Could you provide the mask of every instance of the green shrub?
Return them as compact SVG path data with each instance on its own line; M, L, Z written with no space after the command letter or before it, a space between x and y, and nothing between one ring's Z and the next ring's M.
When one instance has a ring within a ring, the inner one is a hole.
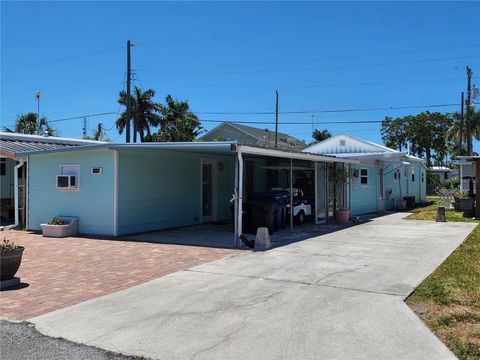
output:
M444 185L446 189L452 189L450 190L458 189L460 186L460 178L457 176L455 176L445 181Z

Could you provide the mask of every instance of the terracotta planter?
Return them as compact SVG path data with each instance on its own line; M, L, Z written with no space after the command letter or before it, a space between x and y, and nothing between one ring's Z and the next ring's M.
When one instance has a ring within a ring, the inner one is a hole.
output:
M10 279L14 277L18 270L20 266L24 249L24 247L19 246L16 250L5 252L0 252L0 264L1 262L0 271L0 279L1 281Z
M335 213L336 222L339 224L348 224L350 217L351 212L348 210L336 210Z

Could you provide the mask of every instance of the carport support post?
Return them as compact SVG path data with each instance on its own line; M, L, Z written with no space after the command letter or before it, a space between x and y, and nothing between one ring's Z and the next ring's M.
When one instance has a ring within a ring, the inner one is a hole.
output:
M234 190L233 194L234 198L234 213L233 217L234 227L234 247L237 247L238 239L238 178L239 170L238 161L236 158L234 162L235 163L234 174Z
M290 159L290 232L293 233L293 159Z
M243 160L241 152L238 152L238 185L237 208L237 232L236 241L237 247L240 247L240 235L242 234L243 228L242 230L243 212L242 208L243 206Z

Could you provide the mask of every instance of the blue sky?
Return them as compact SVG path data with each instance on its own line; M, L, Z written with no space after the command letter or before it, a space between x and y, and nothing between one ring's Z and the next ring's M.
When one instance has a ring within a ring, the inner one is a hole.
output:
M312 120L320 130L326 128L334 134L344 132L372 141L381 142L378 123L354 124L322 124L322 122L380 120L387 116L403 116L427 110L444 112L458 110L459 106L332 113L320 112L326 110L450 104L460 103L460 92L466 88L465 65L469 65L474 71L473 83L480 84L480 59L479 2L264 2L260 3L238 2L188 3L142 2L1 2L1 126L13 125L17 114L37 110L33 94L38 90L42 91L41 114L52 120L96 113L121 111L117 102L118 92L124 88L126 60L125 51L127 38L133 42L132 59L135 86L155 89L157 101L163 101L167 94L189 101L192 110L205 120L256 121L271 122L254 126L273 129L274 114L204 114L210 112L272 112L275 107L275 89L279 90L280 112L299 110L301 114L280 114L280 130L311 142ZM61 136L81 137L83 121L75 120L51 122ZM88 118L89 135L100 121L108 129L108 136L115 141L123 141L113 126L116 114ZM204 121L205 129L213 128L215 123Z

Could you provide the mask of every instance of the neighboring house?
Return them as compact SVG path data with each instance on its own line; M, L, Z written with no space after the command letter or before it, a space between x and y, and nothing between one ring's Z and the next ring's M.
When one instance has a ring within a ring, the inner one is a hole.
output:
M235 142L218 141L214 142L117 144L112 143L39 151L26 151L20 154L22 159L28 159L28 196L27 229L40 230L40 225L59 215L79 217L79 233L115 236L207 223L218 224L233 219L232 236L237 247L248 215L244 215L249 203L249 193L269 191L272 187L295 183L299 179L311 187L310 193L317 195L312 204L318 215L314 217L315 224L325 222L327 190L322 183L326 178L324 173L327 163L341 166L357 162L349 159L298 152L276 150L239 144ZM74 186L67 186L56 181L59 175L75 176Z
M427 172L432 175L430 176L437 177L438 179L438 184L442 186L445 182L450 176L453 170L447 167L441 166L433 166L429 168L428 167ZM427 192L430 193L436 189L427 189Z
M476 189L475 182L477 178L476 176L477 170L477 166L478 162L474 161L475 157L459 156L457 160L451 162L459 166L460 188L463 191L468 192L473 189L473 193L476 193Z
M384 210L391 210L401 207L404 197L415 197L415 202L420 203L426 201L426 170L425 161L421 159L378 144L343 134L340 134L310 146L302 151L313 153L320 153L328 155L340 156L345 158L359 160L358 164L353 165L354 180L351 187L351 207L352 215L357 215L380 212Z
M229 122L224 122L208 132L200 138L200 140L207 141L215 141L219 140L224 141L236 141L241 144L271 148L275 148L275 132L267 129L262 129L243 125ZM277 144L279 149L284 150L302 150L307 146L304 142L294 137L284 133L278 133Z
M24 224L24 217L26 202L26 198L24 188L27 186L26 171L28 164L28 158L20 159L17 153L27 151L32 152L46 150L70 148L78 146L82 146L102 143L95 141L36 135L29 135L14 133L0 132L0 181L1 225L17 224Z

